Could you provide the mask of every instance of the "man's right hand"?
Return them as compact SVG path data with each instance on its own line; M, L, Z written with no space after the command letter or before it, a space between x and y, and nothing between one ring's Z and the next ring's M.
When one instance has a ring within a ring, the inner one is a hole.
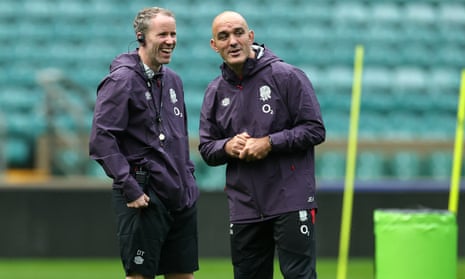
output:
M249 135L245 132L242 133L237 135L230 139L225 145L225 150L228 155L234 158L239 158L239 156L241 152L245 146L248 138L250 138L250 135Z
M127 203L127 207L132 208L139 208L148 207L150 199L145 193L137 199L129 203Z

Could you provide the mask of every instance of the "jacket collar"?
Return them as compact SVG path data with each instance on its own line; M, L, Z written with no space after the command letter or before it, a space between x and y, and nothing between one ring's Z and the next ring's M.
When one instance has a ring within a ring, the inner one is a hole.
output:
M265 49L264 45L260 45L256 43L252 44L252 48L255 54L255 58L247 58L243 66L243 73L242 77L237 76L233 70L225 63L222 64L220 68L221 68L223 78L230 83L235 85L240 84L243 79L254 74L260 67L257 67L257 64L259 64L260 60L265 54Z

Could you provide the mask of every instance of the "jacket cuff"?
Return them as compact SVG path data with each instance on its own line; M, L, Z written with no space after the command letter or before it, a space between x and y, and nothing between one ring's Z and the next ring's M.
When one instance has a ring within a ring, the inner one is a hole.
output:
M128 203L134 201L144 194L143 190L142 189L134 178L130 177L133 179L129 179L125 184L123 187L123 193L125 198Z
M271 146L273 151L276 151L282 148L282 143L286 141L283 141L283 137L282 134L278 133L274 133L276 134L271 134L267 137L269 137L269 142Z

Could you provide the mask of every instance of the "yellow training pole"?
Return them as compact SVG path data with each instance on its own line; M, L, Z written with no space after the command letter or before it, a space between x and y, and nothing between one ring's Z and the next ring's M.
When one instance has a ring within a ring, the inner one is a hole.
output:
M463 143L464 125L465 111L465 70L462 70L461 79L461 86L459 94L459 99L457 117L456 132L454 152L453 165L452 169L450 190L449 201L449 210L455 214L457 214L458 208L459 194L460 186L459 188L460 181L461 171Z
M342 215L340 237L339 256L337 270L337 279L345 279L347 275L347 270L349 246L352 210L355 173L357 146L357 138L359 117L362 81L363 59L364 49L362 45L357 45L355 50L354 71L352 94L350 119L348 143L346 168L344 192L343 197Z

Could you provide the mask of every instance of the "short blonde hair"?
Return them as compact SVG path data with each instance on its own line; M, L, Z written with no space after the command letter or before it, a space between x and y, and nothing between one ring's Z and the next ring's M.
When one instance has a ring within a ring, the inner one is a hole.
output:
M146 32L149 27L149 21L153 18L160 14L175 18L175 16L173 12L169 10L163 8L157 7L152 7L148 8L145 8L140 11L139 12L136 16L133 23L133 26L135 34L140 33L144 34L144 36Z

